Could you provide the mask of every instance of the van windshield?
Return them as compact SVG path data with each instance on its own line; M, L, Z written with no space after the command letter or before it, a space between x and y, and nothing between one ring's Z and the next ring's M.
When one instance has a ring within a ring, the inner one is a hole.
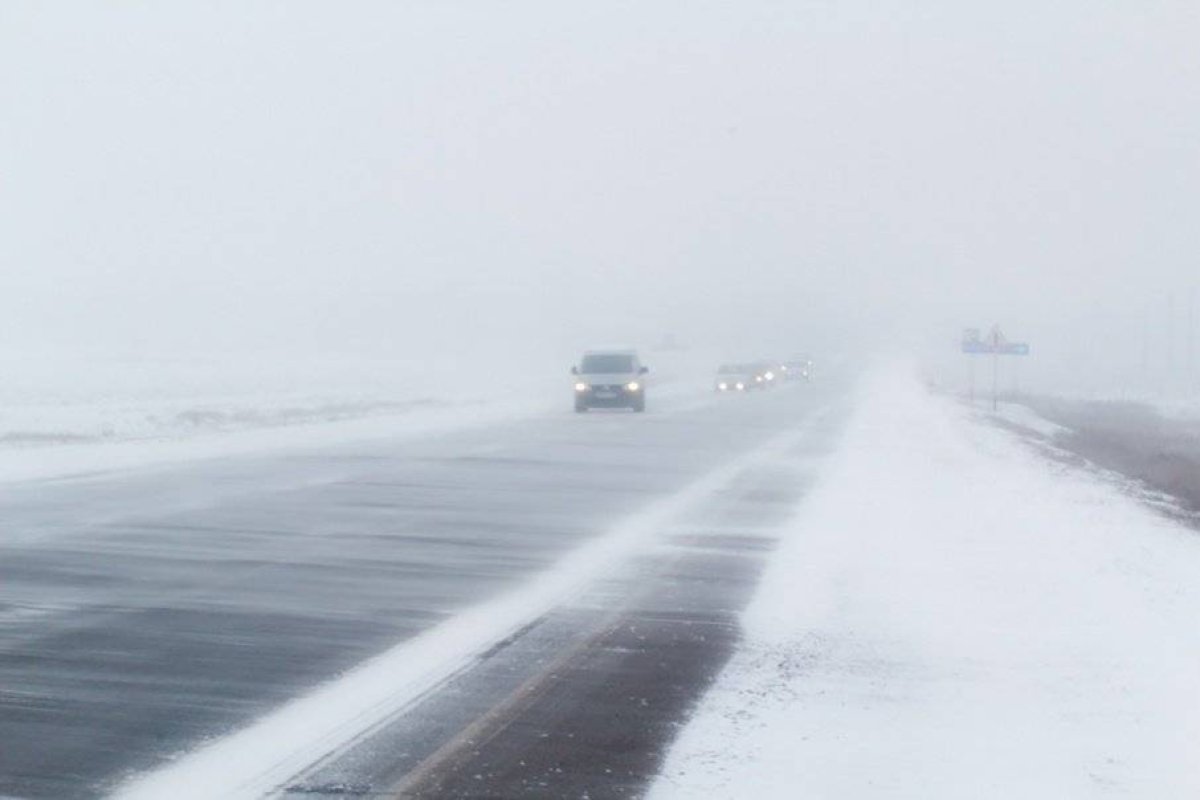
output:
M580 371L586 374L605 374L630 373L634 372L633 363L633 357L628 354L591 354L583 356Z

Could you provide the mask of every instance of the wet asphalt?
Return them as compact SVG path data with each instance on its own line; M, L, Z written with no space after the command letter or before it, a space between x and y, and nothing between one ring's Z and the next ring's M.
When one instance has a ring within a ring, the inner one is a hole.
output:
M6 485L0 495L0 796L73 799L102 796L127 777L168 764L171 757L228 733L369 658L544 571L571 549L786 429L842 405L843 390L831 381L738 398L696 396L653 404L649 413L553 414L423 439L378 442L267 457L219 459L180 467ZM717 498L662 548L543 620L369 740L281 788L287 795L432 796L561 796L594 786L592 797L637 795L690 706L737 642L736 613L749 594L769 544L769 530L801 496L811 461L834 434L836 414L826 414L793 468L758 476Z
M840 428L840 416L832 410L815 420L811 433L782 459L752 470L669 526L660 543L568 605L554 610L426 701L405 710L392 724L287 786L278 796L346 796L402 798L619 798L640 796L654 779L667 750L695 705L737 647L741 635L737 616L751 596L780 531L812 483Z

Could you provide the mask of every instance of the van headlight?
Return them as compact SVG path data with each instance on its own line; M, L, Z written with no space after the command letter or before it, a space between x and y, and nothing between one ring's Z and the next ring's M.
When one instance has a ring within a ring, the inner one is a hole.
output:
M736 389L740 391L740 390L744 390L745 387L743 382L738 382L736 385Z
M626 385L626 389L631 392L637 392L641 387L639 383L634 380Z
M586 383L577 382L574 386L576 392L583 392L587 391L589 387Z
M728 386L728 384L724 382L720 382L718 385L719 390L723 390L721 391L727 390Z

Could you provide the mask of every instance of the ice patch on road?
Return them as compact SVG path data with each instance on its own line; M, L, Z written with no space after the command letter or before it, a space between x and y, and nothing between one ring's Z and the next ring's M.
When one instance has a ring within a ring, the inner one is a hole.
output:
M652 545L674 519L693 506L705 501L746 471L780 457L808 432L808 424L780 435L762 447L734 459L683 490L637 514L607 534L576 549L548 571L514 592L461 614L400 645L239 732L185 756L160 771L134 779L114 794L122 800L188 800L192 798L256 798L283 791L291 778L365 734L477 659L482 653L576 594L628 557Z
M654 800L681 798L833 798L1200 797L1200 768L1193 751L1200 738L1200 542L1194 532L1161 518L1094 477L1048 463L1003 431L974 423L971 412L925 392L906 369L888 369L866 383L842 448L790 527L744 619L746 640L677 741L650 796Z

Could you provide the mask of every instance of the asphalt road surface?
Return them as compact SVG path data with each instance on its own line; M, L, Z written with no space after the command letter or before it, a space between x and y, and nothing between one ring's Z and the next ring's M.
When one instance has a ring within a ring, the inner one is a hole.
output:
M673 519L656 544L484 653L471 667L277 787L279 796L494 797L637 796L690 708L737 643L736 614L747 599L777 527L791 512L836 436L845 391L832 380L742 397L715 397L702 392L654 403L647 414L564 412L427 438L378 442L266 457L214 460L178 467L7 485L0 501L0 796L73 799L103 796L132 776L162 768L176 756L231 733L364 661L532 580L578 547L787 431L798 432L786 451L739 474Z

